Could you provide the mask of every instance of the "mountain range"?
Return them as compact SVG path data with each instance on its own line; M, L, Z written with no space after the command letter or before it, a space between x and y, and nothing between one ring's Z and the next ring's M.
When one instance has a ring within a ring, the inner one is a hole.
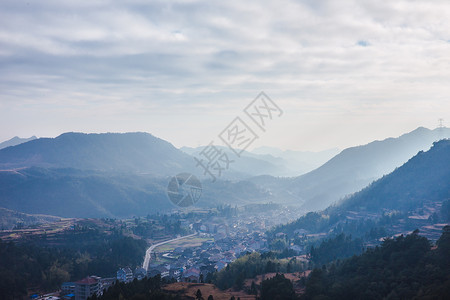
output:
M37 139L36 135L29 138L21 138L16 136L11 139L0 143L0 149L7 148L5 147L15 146L29 141Z
M235 158L227 173L228 178L242 178L269 174L273 176L290 177L298 176L306 173L320 166L340 152L337 148L317 152L307 151L296 151L288 150L284 151L273 147L261 147L257 148L252 151L243 151L238 159L232 153L229 148L222 146L215 145L216 148L223 152L228 153ZM198 156L205 149L205 145L196 148L182 147L180 150L192 156Z
M365 145L347 148L318 168L306 174L290 179L283 179L267 176L256 177L250 180L258 185L268 187L274 194L299 204L307 211L311 211L323 209L344 197L360 190L375 180L391 172L403 164L420 151L427 150L432 146L433 142L443 138L450 138L450 128L429 129L420 127L397 138L390 138L380 141L375 141Z
M273 232L284 232L292 235L296 232L304 230L309 233L342 233L377 238L404 233L420 228L421 232L436 238L440 235L442 227L450 221L450 139L434 142L431 149L425 152L421 151L400 167L379 179L360 191L323 210L308 213L290 224L280 226Z
M0 150L0 169L7 170L27 167L60 168L73 168L85 170L119 171L145 173L157 176L173 175L181 171L187 171L194 167L194 161L190 156L180 151L171 144L148 133L128 133L124 134L116 133L95 134L73 133L66 133L54 138L41 138Z
M450 129L433 130L419 128L397 138L392 138L346 149L315 170L301 176L284 178L265 175L249 178L252 174L280 167L276 163L285 160L274 155L283 155L273 149L259 149L257 154L248 152L242 159L242 167L229 170L229 175L214 182L203 176L189 152L195 155L201 149L177 149L170 143L146 133L110 133L100 134L66 133L54 138L40 138L0 150L0 184L0 207L27 213L35 213L69 217L124 217L147 214L175 208L167 198L166 191L170 177L180 172L193 172L202 180L203 192L198 206L208 207L224 204L274 203L301 206L307 211L322 209L344 197L360 190L375 180L399 167L419 151L428 149L434 141L443 136L450 136ZM263 152L271 150L273 155Z

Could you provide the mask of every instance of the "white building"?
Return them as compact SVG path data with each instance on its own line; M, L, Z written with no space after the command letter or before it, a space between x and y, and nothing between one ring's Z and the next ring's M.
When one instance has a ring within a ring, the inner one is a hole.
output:
M98 277L89 276L79 281L75 282L75 300L85 300L89 297L95 294L100 295L100 282L98 278Z
M117 271L117 280L118 280L122 282L126 282L127 283L132 281L133 279L133 274L132 270L128 267L124 267L126 268L122 268Z

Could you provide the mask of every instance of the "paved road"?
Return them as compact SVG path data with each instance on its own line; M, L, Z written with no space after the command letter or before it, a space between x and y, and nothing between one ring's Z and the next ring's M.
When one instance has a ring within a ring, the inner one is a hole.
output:
M152 245L147 249L142 267L147 271L148 271L149 264L151 259L151 251L155 248L164 244L172 242L178 240L190 237L197 235L197 233L196 233L185 236L183 236L169 240Z

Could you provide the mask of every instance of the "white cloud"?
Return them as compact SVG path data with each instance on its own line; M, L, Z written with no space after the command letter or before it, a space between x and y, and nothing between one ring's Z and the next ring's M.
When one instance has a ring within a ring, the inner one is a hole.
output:
M386 136L399 121L409 125L399 126L402 130L411 124L432 126L438 117L450 119L449 89L450 69L450 3L446 1L391 1L384 3L377 1L240 1L43 1L36 2L4 1L0 5L0 123L0 140L12 135L51 134L81 128L77 120L83 120L82 129L101 130L149 130L180 145L216 135L215 128L222 126L261 90L265 90L281 103L286 111L301 113L306 108L312 118L327 118L345 123L338 126L344 129L354 127L359 118L339 119L338 113L363 114L371 125L358 133L361 140L372 131L379 132L375 120L383 113L392 117L384 118ZM171 124L181 119L186 123L182 126L191 132L190 137L171 130ZM306 118L293 118L285 123L309 130ZM357 137L342 139L340 147L354 143ZM266 142L276 144L285 142L275 136ZM198 123L215 123L202 130ZM68 121L61 125L61 115L68 116ZM408 111L406 115L399 111L402 106ZM114 123L112 115L123 121ZM43 115L47 125L40 126ZM96 114L85 113L96 109ZM324 134L324 141L331 136Z

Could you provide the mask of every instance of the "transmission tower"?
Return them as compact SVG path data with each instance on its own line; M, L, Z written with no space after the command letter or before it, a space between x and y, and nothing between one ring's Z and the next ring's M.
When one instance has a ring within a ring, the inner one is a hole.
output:
M444 127L443 122L444 124L444 120L443 118L439 118L438 121L438 139L441 140L445 138L444 133Z

